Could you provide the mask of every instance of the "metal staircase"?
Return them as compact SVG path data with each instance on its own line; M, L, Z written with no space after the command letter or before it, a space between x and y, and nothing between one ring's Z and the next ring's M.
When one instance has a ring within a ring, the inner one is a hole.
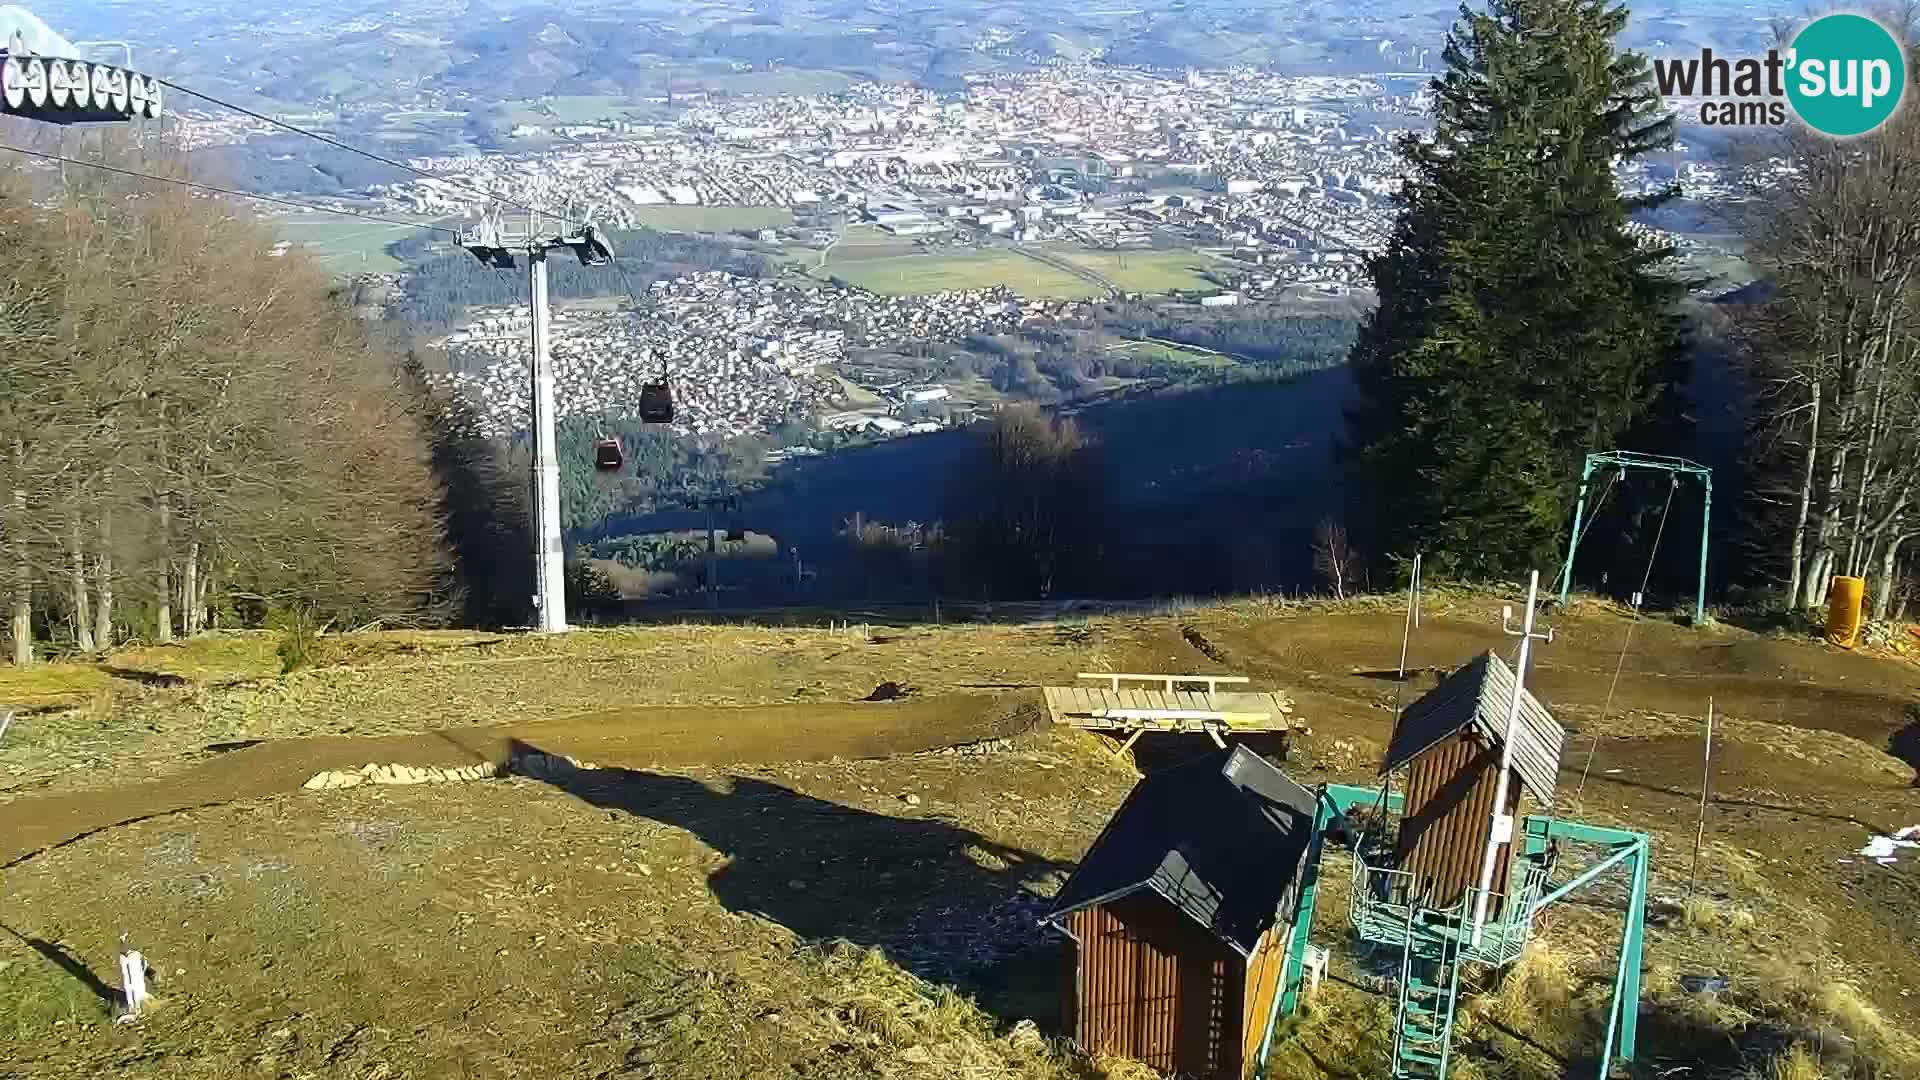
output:
M1392 1080L1446 1080L1451 1036L1461 979L1460 930L1426 923L1428 914L1415 907L1408 910L1397 998Z

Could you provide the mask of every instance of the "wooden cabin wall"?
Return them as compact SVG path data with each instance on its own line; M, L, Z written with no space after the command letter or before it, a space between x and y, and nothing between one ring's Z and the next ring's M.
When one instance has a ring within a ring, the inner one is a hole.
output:
M1500 750L1484 745L1463 730L1415 758L1409 767L1398 851L1400 869L1411 871L1414 898L1429 908L1445 908L1460 902L1471 888L1477 887L1490 829L1499 776ZM1497 858L1492 886L1494 893L1506 892L1513 846L1508 843ZM1522 789L1517 778L1510 782L1508 813L1516 813ZM1497 902L1489 911L1498 912Z
M1245 1015L1242 1022L1243 1032L1241 1047L1241 1075L1246 1075L1257 1062L1257 1056L1270 1018L1282 988L1288 951L1288 926L1277 923L1264 934L1254 952L1246 961Z
M1111 1053L1136 1058L1164 1073L1235 1080L1241 1075L1246 971L1238 954L1153 894L1138 894L1071 914L1070 925L1077 942L1078 978L1072 1009L1076 1041L1090 1054Z

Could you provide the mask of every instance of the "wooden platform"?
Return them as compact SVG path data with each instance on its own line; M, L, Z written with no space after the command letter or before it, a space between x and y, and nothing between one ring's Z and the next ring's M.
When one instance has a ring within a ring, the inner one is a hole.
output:
M1221 691L1213 688L1222 683L1246 683L1243 677L1081 673L1080 678L1108 682L1107 686L1044 687L1043 692L1052 722L1082 729L1129 732L1128 746L1137 735L1147 731L1206 734L1222 745L1224 733L1282 733L1292 729L1293 702L1282 692ZM1123 686L1128 682L1160 684L1160 688L1134 689ZM1207 690L1177 690L1180 685L1205 685Z

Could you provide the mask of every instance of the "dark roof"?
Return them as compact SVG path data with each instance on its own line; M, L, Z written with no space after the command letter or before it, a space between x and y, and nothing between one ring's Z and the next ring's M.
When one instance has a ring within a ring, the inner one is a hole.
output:
M1505 736L1507 714L1516 686L1514 674L1500 658L1488 651L1459 669L1406 709L1396 727L1380 772L1386 773L1403 765L1467 727L1486 745L1502 746ZM1522 691L1513 759L1515 773L1540 805L1552 804L1565 738L1564 730L1530 692Z
M1264 931L1291 907L1313 830L1318 798L1259 755L1239 746L1151 774L1140 780L1084 857L1046 917L1057 925L1067 914L1145 890L1152 891L1243 954L1250 954Z

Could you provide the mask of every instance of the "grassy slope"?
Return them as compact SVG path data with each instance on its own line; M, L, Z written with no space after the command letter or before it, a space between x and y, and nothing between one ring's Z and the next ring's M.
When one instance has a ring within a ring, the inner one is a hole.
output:
M109 831L0 873L17 937L0 936L0 1005L37 1076L121 1066L133 1074L230 1076L271 1061L298 1071L343 1053L359 1073L535 1075L537 1062L575 1061L582 1076L615 1060L651 1060L668 1075L720 1075L718 1048L700 1033L736 1029L763 1070L833 1075L954 1075L955 1054L985 1063L979 1075L1071 1076L1091 1067L1008 1028L1022 1016L1047 1021L1054 967L1015 914L1049 891L1123 794L1128 779L1072 745L1042 739L1009 756L610 773L567 793L530 781L276 796ZM1650 932L1646 1053L1724 1076L1746 1065L1728 1050L1815 1046L1830 1076L1907 1076L1920 965L1909 946L1913 867L1843 863L1869 830L1910 823L1910 773L1878 749L1920 684L1915 668L1723 628L1701 634L1654 621L1642 626L1602 742L1591 742L1625 620L1601 608L1556 615L1557 643L1543 651L1535 685L1573 731L1563 814L1653 833L1656 897L1685 895L1698 793L1698 702L1713 694L1724 718L1700 900ZM526 717L637 703L847 701L889 678L940 696L986 685L1065 681L1077 670L1236 670L1291 690L1312 728L1288 769L1303 780L1367 781L1390 722L1391 684L1353 673L1392 664L1400 619L1388 606L1361 603L1338 611L1255 602L1039 625L830 631L682 626L582 633L560 640L466 634L384 634L332 639L327 666L283 680L265 634L123 653L114 666L185 677L194 685L169 689L113 680L110 705L93 668L0 673L0 697L72 687L91 708L29 715L0 746L0 781L23 797L28 787L76 790L176 769L217 738L442 728L495 717L504 702ZM1474 1002L1463 1028L1465 1074L1554 1077L1596 1039L1620 916L1602 905L1558 907L1543 922L1544 954ZM1280 1052L1287 1076L1366 1075L1382 1053L1379 997L1334 982ZM111 972L111 924L141 928L168 1003L142 1030L143 1050L97 1036L98 1000L48 956L55 946L96 972ZM1500 642L1495 601L1469 596L1428 611L1413 663L1450 664ZM954 940L922 920L941 910L966 941L999 941L1009 953L983 968L953 967ZM1340 940L1344 877L1333 858L1315 940ZM454 1036L480 1024L502 1033L508 1054L469 1060ZM1735 992L1709 1002L1679 990L1679 975L1726 971ZM884 950L886 962L808 944L836 936ZM298 976L323 988L295 1006L277 995ZM1367 971L1342 948L1335 970L1362 985ZM985 1015L951 1001L948 985L979 998ZM398 1015L417 1016L421 1035L400 1037ZM191 1072L185 1047L215 1048ZM444 994L449 971L471 992Z

